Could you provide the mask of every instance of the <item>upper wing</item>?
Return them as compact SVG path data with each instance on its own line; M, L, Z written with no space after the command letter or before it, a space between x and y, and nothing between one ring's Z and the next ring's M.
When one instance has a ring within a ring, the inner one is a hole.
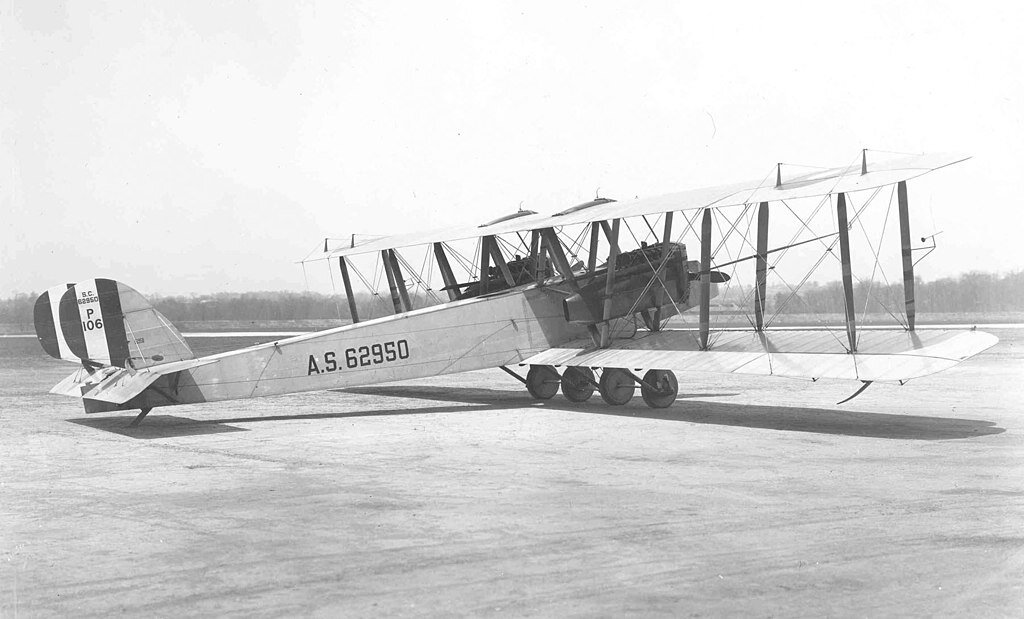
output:
M591 207L553 215L532 214L482 226L472 225L381 237L374 240L326 252L317 259L345 256L444 241L453 241L489 235L498 235L605 220L711 207L726 207L751 203L823 196L832 193L862 191L890 185L966 160L967 156L946 154L912 156L868 163L867 172L863 173L860 165L822 169L795 177L787 177L783 171L780 185L776 185L776 177L753 181L691 190L634 200L597 202Z
M622 343L615 341L610 349L594 349L589 340L581 340L563 347L550 349L524 360L521 364L563 366L644 368L812 378L848 379L866 381L905 381L945 370L997 343L997 338L984 332L956 330L930 330L909 332L901 329L865 329L860 332L857 353L848 353L845 346L845 331L809 330L783 330L758 333L747 330L718 332L710 350L700 350L693 330L670 330L649 333Z

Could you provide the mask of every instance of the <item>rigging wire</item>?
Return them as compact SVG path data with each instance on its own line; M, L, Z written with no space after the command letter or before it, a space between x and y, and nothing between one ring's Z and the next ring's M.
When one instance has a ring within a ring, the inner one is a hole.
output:
M753 211L751 208L752 204L745 204L742 212L740 212L727 235L723 235L723 241L731 235L742 218L746 215L747 223L746 228L740 237L741 241L749 242L747 239L753 219L752 215ZM739 289L743 287L738 274L739 262L734 262L732 266L730 278L726 285L726 290L721 294L722 300L726 299L734 281ZM720 234L722 234L722 228L717 215L713 213L712 218ZM733 257L728 245L723 242L723 246L730 261L732 261ZM754 322L746 309L743 309L744 316L752 327ZM723 332L719 331L716 335L713 342L709 343L709 346L718 340ZM718 214L728 222L729 220L725 213L719 212ZM749 305L745 303L740 307L745 308ZM738 252L742 252L742 243ZM716 315L716 324L720 321Z
M367 279L357 267L354 261L350 261L349 266L351 269L357 276L370 293L372 298L374 298L384 305L385 311L387 308L386 303L380 294L372 284ZM371 309L370 318L376 318L372 314L373 303L371 303L370 308Z
M424 300L428 294L433 297L436 302L440 303L441 301L439 297L424 283L421 275L416 270L399 252L395 251L395 255L408 272L413 281L415 296L416 286L421 286L424 290Z
M327 265L330 278L332 286L332 298L336 307L336 311L338 312L338 318L342 319L341 307L338 301L338 295L335 280L333 274L333 270L331 267L330 260L327 260ZM341 258L342 260L345 258Z
M564 231L564 226L559 227L556 231L556 235L560 238L563 245L566 250L568 255L574 259L578 260L579 251L582 251L583 240L587 231L589 231L589 225L583 228L578 236L574 240L569 234Z
M632 315L655 282L658 282L664 290L677 315L682 313L663 280L661 276L661 271L667 267L668 262L664 261L658 268L654 266L646 252L641 252L642 255L654 274L632 305L626 315ZM627 230L633 238L635 242L639 243L636 236L628 222L628 219L623 219Z
M442 242L442 248L446 249L449 254L454 257L457 263L468 273L472 272L471 264L466 257L447 242Z
M657 239L658 237L657 233L656 233L648 220L646 215L642 215L641 217L646 225L651 234L654 239Z
M873 296L874 281L876 270L880 273L882 278L886 285L887 291L890 285L883 268L881 264L880 255L882 245L887 228L888 219L891 212L892 202L892 191L890 197L882 227L877 252L871 241L862 219L857 221L868 245L871 250L874 257L874 262L862 313L863 317L867 315L869 302L873 299L899 324L906 329L908 325L898 318L880 298Z
M835 256L833 252L835 246L839 241L838 236L826 248L815 264L806 274L796 288L790 295L776 310L767 324L771 324L794 297L799 298L797 292L806 282L809 278L829 255ZM855 209L853 217L848 222L848 227L852 227L853 223L857 222L861 215L877 195L880 189L879 188L867 199L859 209ZM833 333L832 329L827 325L825 325L826 329L836 337L837 341L849 352L847 345ZM801 219L801 223L813 234L815 233ZM799 219L798 215L790 209L790 212ZM815 317L820 323L820 319L816 314L812 312ZM844 296L844 307L845 305L845 294Z

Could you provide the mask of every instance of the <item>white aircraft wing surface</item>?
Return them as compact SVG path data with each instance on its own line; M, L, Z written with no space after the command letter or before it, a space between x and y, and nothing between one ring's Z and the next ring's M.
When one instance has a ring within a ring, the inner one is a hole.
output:
M520 365L538 365L636 368L813 378L845 379L867 381L905 381L945 370L997 343L997 337L982 332L958 330L930 330L910 332L900 329L866 329L859 332L857 352L851 354L846 349L846 332L840 330L782 330L759 333L748 330L714 332L710 350L700 350L695 330L670 330L648 333L629 340L616 340L609 349L594 349L590 340L579 340L564 347L550 349L522 361Z
M782 171L781 185L776 186L776 178L771 176L761 180L697 189L638 199L606 202L568 213L551 215L531 214L484 226L471 225L387 236L328 251L312 259L316 260L433 243L459 240L489 235L498 235L619 218L658 214L666 212L733 206L752 203L824 196L829 194L869 190L908 180L932 171L966 160L967 156L948 154L926 154L879 161L867 160L867 172L863 174L859 162L851 166L816 170L810 173L787 177L785 166Z

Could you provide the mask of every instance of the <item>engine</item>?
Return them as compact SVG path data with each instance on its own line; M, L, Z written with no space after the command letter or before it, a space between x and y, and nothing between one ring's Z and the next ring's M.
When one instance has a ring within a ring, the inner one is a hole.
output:
M609 319L619 318L646 310L662 307L664 316L673 315L677 307L681 310L696 304L697 287L691 296L691 281L699 280L699 267L697 261L687 261L686 247L682 244L668 244L666 263L661 271L665 286L658 282L654 272L662 263L665 247L661 244L642 247L619 255L615 267L615 279L611 293L611 308ZM582 286L580 292L570 296L563 301L566 321L579 324L591 324L602 321L606 296L607 266L596 270L592 278ZM711 273L711 282L723 282L729 279L725 274L716 271Z

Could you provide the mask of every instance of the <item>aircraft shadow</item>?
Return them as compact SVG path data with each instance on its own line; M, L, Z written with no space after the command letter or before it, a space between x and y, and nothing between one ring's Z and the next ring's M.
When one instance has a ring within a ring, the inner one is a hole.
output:
M560 396L543 402L534 401L526 392L479 388L416 386L377 386L333 390L334 393L406 398L464 405L421 406L345 412L252 416L203 420L171 415L149 415L138 427L128 427L134 416L77 418L67 420L73 423L138 439L153 439L248 431L230 424L402 415L416 415L484 412L527 407L582 413L644 418L688 423L743 427L759 429L874 438L912 440L944 440L970 438L1003 433L1007 431L989 421L813 408L734 404L701 401L694 398L725 397L739 394L709 392L680 394L679 399L686 400L666 409L650 409L637 397L628 405L620 407L607 406L596 394L590 401L580 404L571 403Z
M140 425L132 428L128 425L136 414L126 417L93 417L69 419L68 422L137 439L154 439L249 431L246 429L228 425L217 421L206 421L171 415L148 415Z
M477 404L501 404L495 408L511 406L532 406L564 411L676 421L680 422L874 438L912 440L944 440L970 438L1003 433L1005 429L990 421L814 408L721 403L692 400L696 398L731 396L736 393L699 393L679 394L678 399L691 400L665 409L650 409L637 396L630 404L621 407L606 405L597 394L588 402L581 404L572 403L559 396L547 401L537 402L524 393L478 388L415 386L379 386L341 389L337 392Z
M135 415L118 417L84 418L67 419L69 422L137 439L149 439L204 435L228 432L249 431L229 424L235 423L250 423L297 420L338 419L352 417L392 416L403 415L420 415L436 413L463 413L493 410L505 410L509 405L492 403L458 407L444 406L346 412L278 415L268 415L205 420L169 415L150 415L138 426L130 428L129 424Z

